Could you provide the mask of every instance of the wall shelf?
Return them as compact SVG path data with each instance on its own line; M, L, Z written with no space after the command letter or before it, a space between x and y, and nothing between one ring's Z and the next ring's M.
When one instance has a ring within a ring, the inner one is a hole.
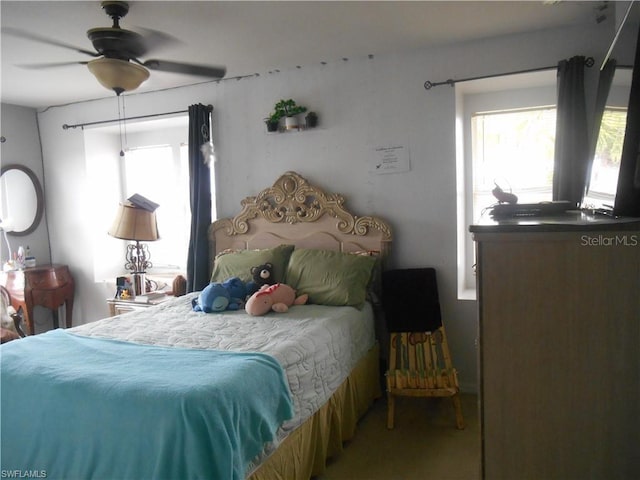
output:
M297 128L292 129L288 129L288 130L283 126L284 127L280 127L277 131L266 131L266 133L270 135L285 134L297 133L316 130L320 130L319 129L318 127L314 127L308 128L305 126L300 126Z

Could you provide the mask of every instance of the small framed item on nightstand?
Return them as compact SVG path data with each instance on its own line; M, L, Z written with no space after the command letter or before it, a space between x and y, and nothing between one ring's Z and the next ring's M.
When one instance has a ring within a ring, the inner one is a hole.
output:
M122 276L116 278L116 292L114 298L119 299L127 300L133 298L133 288L131 283L128 277Z

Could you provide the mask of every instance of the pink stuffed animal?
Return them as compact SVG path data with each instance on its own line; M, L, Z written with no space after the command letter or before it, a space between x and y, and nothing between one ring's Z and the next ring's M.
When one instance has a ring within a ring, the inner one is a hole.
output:
M296 297L296 293L294 289L288 285L279 283L272 285L264 285L247 300L245 307L246 312L251 315L258 316L263 315L272 310L278 312L287 312L290 305L301 305L306 303L309 295L305 294Z

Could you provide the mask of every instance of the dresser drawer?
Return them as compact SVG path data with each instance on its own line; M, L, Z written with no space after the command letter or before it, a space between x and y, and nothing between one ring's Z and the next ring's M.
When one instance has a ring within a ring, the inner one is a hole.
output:
M42 271L28 272L28 284L32 289L47 290L60 288L68 283L69 283L71 277L67 269L59 269L57 270Z

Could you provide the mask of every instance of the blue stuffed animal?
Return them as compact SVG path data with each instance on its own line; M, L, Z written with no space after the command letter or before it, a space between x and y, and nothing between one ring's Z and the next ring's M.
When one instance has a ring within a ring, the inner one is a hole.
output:
M238 310L243 306L247 294L246 285L239 277L232 277L221 283L217 282L211 283L201 291L198 297L192 300L192 307L194 311L201 311L207 313L221 312L227 310Z
M230 302L230 295L226 288L221 283L215 282L210 284L201 291L198 297L192 300L192 307L194 311L201 311L207 313L220 312L226 310Z
M238 277L231 277L223 282L222 284L226 289L230 296L230 301L227 307L228 310L237 310L243 307L247 296L247 287L245 283Z

